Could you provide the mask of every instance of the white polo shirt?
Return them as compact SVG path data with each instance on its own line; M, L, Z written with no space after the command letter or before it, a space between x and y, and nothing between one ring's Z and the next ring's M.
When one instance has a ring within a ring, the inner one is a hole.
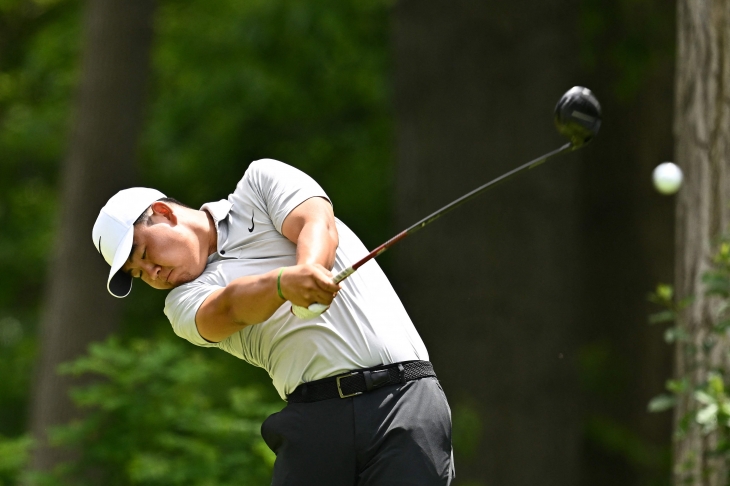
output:
M308 320L299 319L290 312L291 303L286 302L265 322L247 327L218 343L209 343L199 335L195 322L195 316L200 306L211 293L239 277L262 274L277 268L296 265L296 245L281 234L282 223L292 210L311 197L328 197L312 178L295 168L269 158L252 162L229 199L206 204L202 207L212 215L218 232L218 252L210 256L204 272L195 280L172 290L166 298L165 311L176 334L198 346L217 347L267 371L281 397L285 399L299 384L357 369L410 360L428 360L427 350L390 283L376 262L371 260L342 283L342 289L327 312L316 318ZM335 275L366 255L369 251L345 224L336 219L339 241L333 271Z

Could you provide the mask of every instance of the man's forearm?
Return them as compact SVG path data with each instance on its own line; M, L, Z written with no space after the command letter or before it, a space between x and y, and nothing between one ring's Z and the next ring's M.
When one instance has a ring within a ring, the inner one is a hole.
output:
M285 301L279 297L277 290L278 269L257 276L245 277L234 280L226 287L225 292L231 306L231 315L235 323L246 326L259 323L268 319Z
M273 270L262 275L242 277L234 280L225 287L211 294L201 306L196 317L199 333L206 339L213 342L218 342L249 325L254 325L269 319L280 306L287 300L299 306L305 307L314 302L329 305L340 286L333 283L331 273L318 264L303 264ZM283 297L279 296L278 283L280 274L281 290Z
M281 306L284 300L279 297L277 290L277 284L278 270L274 270L261 275L241 277L232 281L224 288L215 292L203 303L196 316L196 321L199 333L207 340L213 342L218 342L249 325L257 324L266 320Z

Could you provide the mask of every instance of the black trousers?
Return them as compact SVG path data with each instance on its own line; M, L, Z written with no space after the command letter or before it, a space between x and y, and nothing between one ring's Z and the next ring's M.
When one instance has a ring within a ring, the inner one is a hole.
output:
M451 414L446 398L437 379L429 377L400 384L387 386L362 395L344 399L337 398L310 403L290 403L282 411L269 416L261 428L263 439L277 455L271 486L448 486L455 475L451 443Z

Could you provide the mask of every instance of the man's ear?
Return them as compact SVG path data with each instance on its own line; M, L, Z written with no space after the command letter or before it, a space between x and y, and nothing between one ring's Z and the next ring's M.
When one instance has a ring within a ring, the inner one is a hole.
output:
M177 224L177 214L176 214L173 206L161 201L156 201L150 206L153 212L151 216L152 222L162 222L161 219L165 220L172 224Z

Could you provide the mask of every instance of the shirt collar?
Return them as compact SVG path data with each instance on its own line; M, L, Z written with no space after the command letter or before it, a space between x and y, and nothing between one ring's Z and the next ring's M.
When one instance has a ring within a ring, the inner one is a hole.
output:
M226 220L233 205L227 200L222 200L205 204L199 209L205 210L210 214L214 221L217 234L217 252L208 256L208 263L211 263L219 258L224 254L220 252L223 248L227 239L228 233L228 225Z
M204 204L200 209L203 210L207 210L212 216L216 223L226 218L228 215L232 207L232 203L225 199L221 200Z

